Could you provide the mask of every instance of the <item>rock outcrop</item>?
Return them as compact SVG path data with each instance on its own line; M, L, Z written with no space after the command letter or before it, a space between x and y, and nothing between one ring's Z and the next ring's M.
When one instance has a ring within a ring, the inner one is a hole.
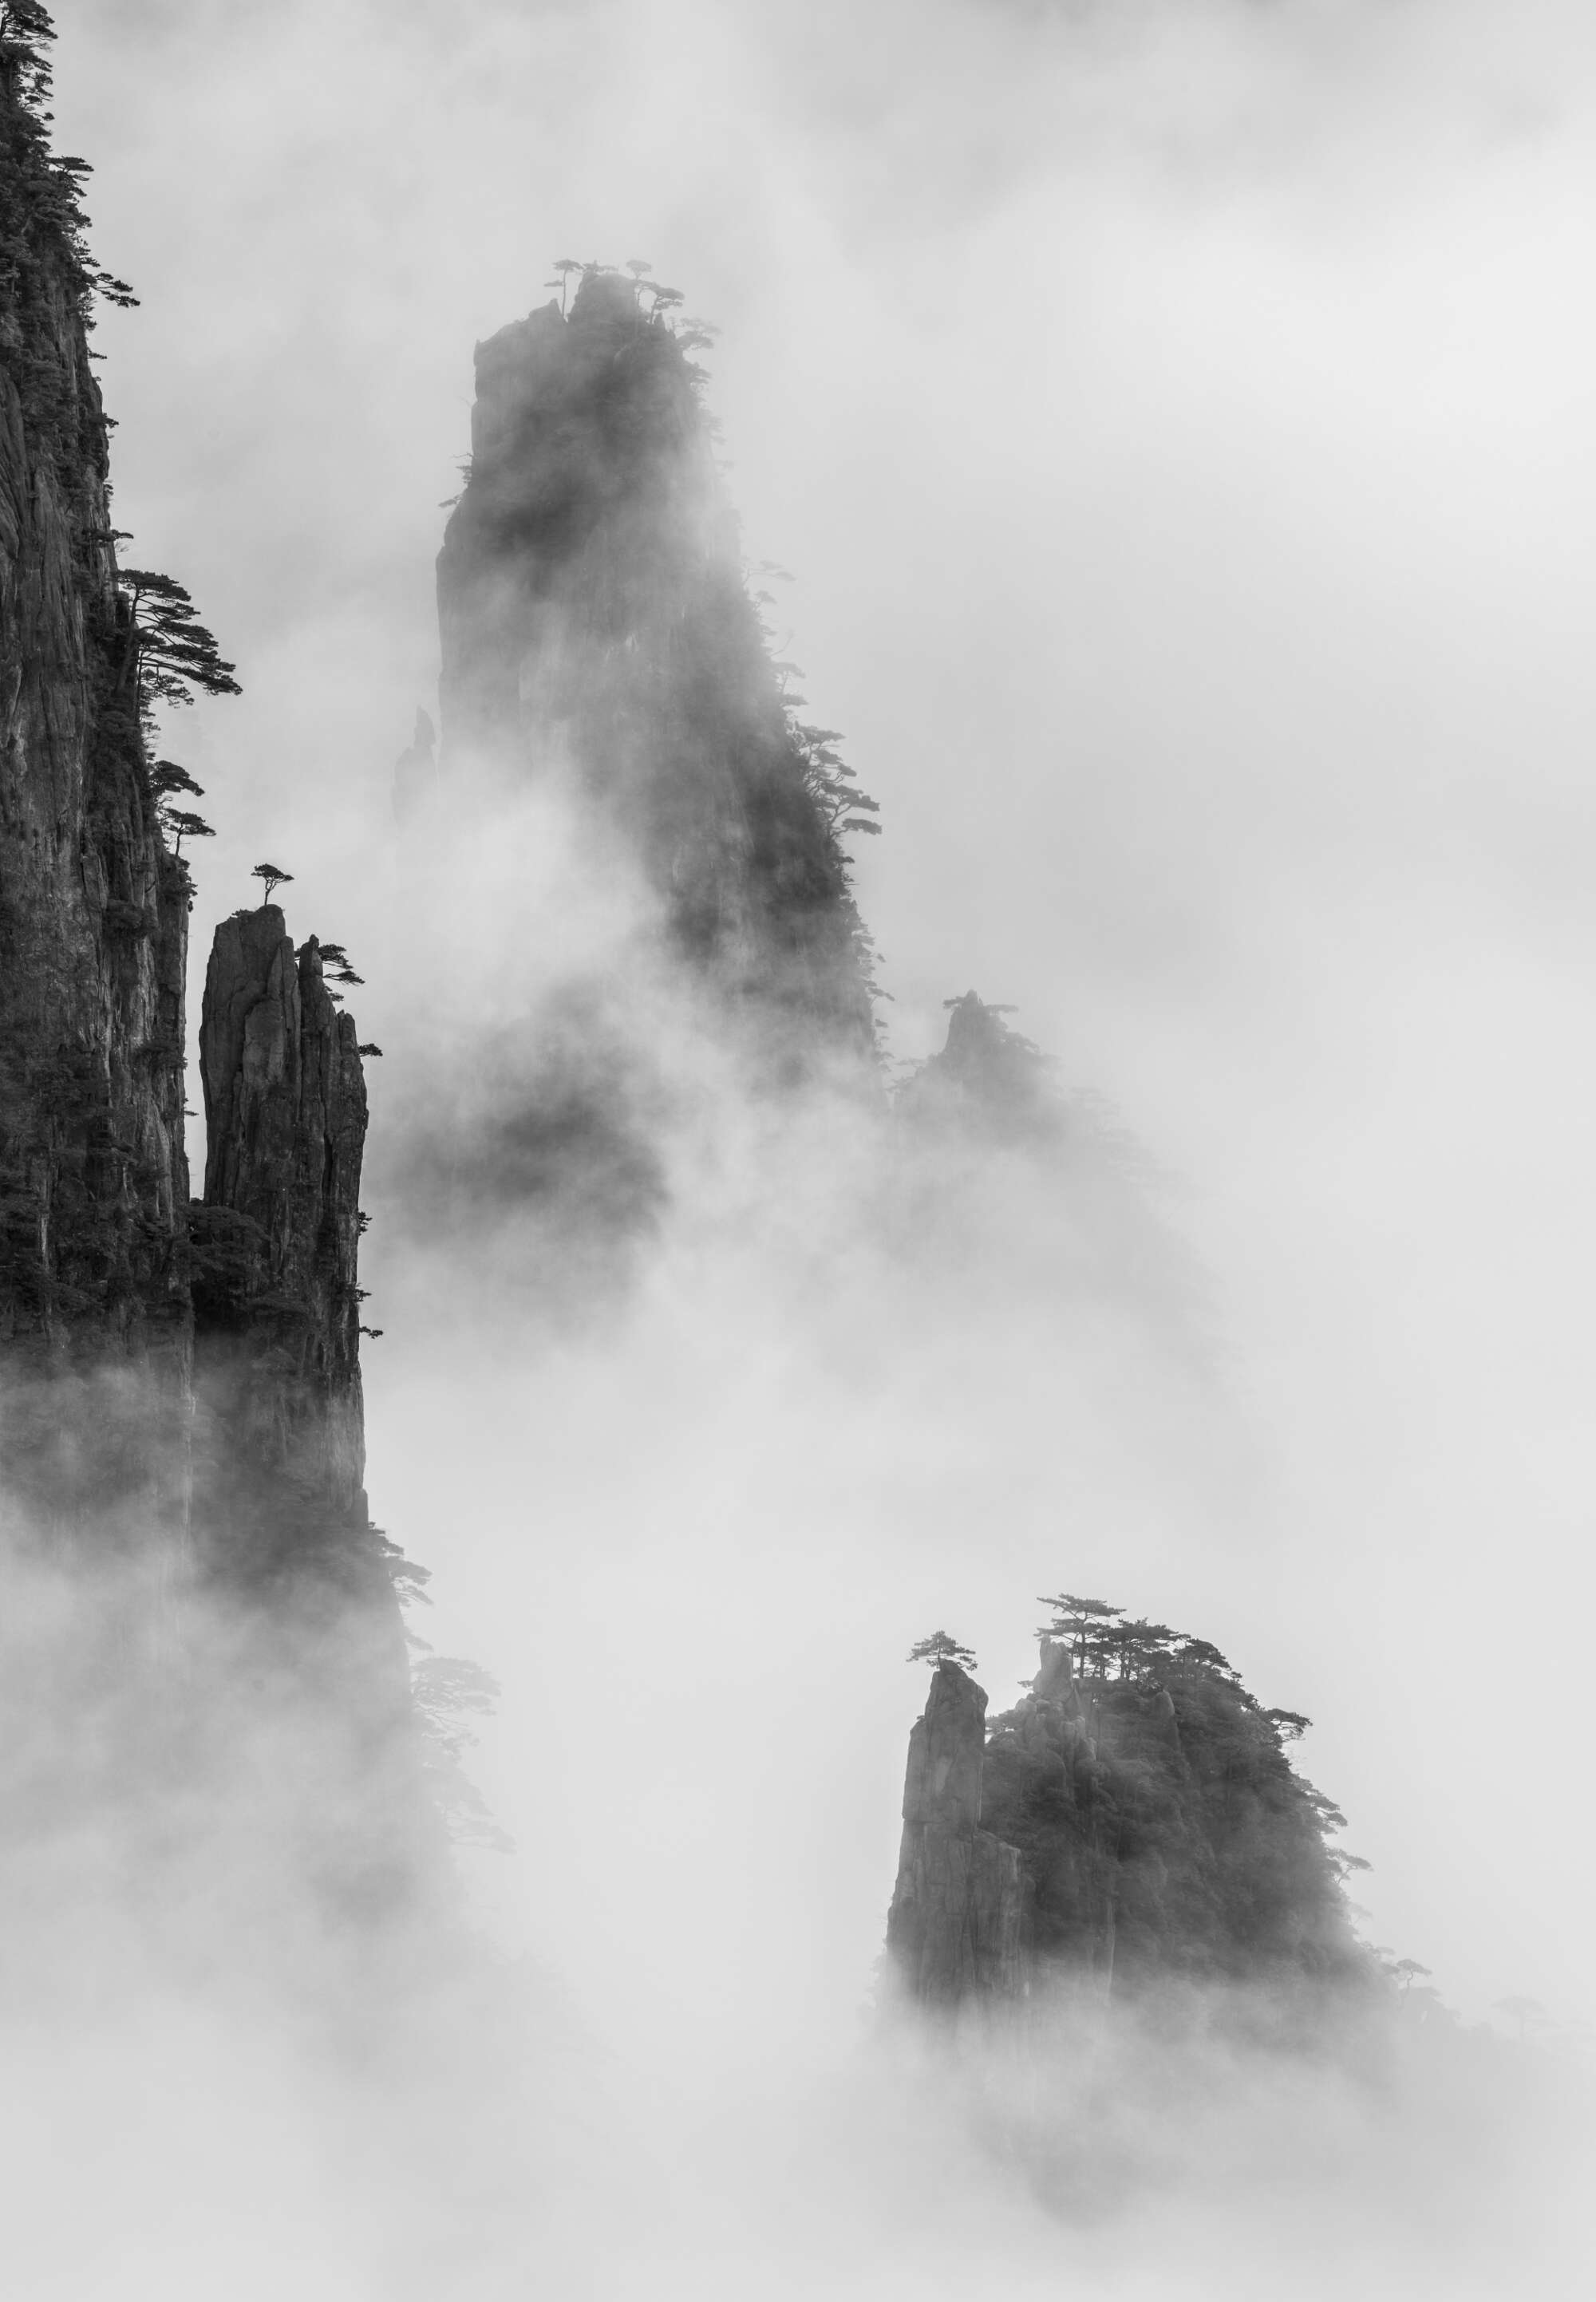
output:
M728 988L805 1032L866 1051L872 1038L862 937L833 824L813 792L740 563L735 522L722 497L695 370L661 314L647 318L631 282L590 271L566 317L553 302L478 346L469 480L449 525L438 567L445 774L483 758L518 777L563 777L630 852L656 891L674 945Z
M1012 2000L1028 1992L1032 1962L1032 1884L1017 1850L980 1827L986 1694L954 1662L944 1661L935 1668L925 1713L911 1730L903 1810L904 1825L897 1879L888 1918L888 1945L899 1979L912 1998L929 2006L952 2007L970 1999Z
M139 1833L138 1860L184 1861L225 1822L258 1851L263 1897L296 1903L313 1877L344 1909L382 1910L416 1873L421 1782L391 1547L369 1522L364 1483L357 1246L365 1096L353 1025L328 996L314 940L296 955L273 906L224 922L211 961L201 1035L209 1151L204 1201L190 1203L183 1138L188 870L164 839L161 794L197 787L147 749L154 702L233 685L180 585L118 570L109 502L106 424L87 349L93 293L125 293L92 268L71 164L49 152L45 12L0 11L0 1565L9 1575L0 1651L7 1844L75 1828L115 1856L119 1832Z
M337 1545L342 1532L366 1525L358 1281L359 1184L368 1109L354 1021L332 1004L314 937L297 954L277 905L237 913L218 927L206 980L199 1053L208 1138L204 1204L194 1211L197 1378L209 1490L226 1484L229 1504L206 1510L230 1578L252 1583Z
M924 1062L906 1082L899 1096L900 1114L917 1132L956 1130L977 1142L1043 1151L1058 1147L1070 1134L1068 1112L1040 1050L1004 1020L1012 1009L983 1002L973 990L944 1003L949 1017L945 1046Z
M187 872L163 843L139 725L135 652L127 609L116 592L105 416L87 352L86 309L91 280L76 228L75 190L23 94L26 58L9 45L0 55L0 251L6 290L0 302L0 1341L6 1370L7 1456L13 1487L57 1535L94 1520L113 1498L169 1519L187 1374L189 1305L181 1248L188 1188L182 1134Z
M365 1222L357 1203L368 1108L354 1021L332 1003L314 937L296 953L279 907L269 903L223 920L215 933L203 1000L199 1051L207 1128L206 1198L193 1210L196 1426L193 1515L196 1587L257 1689L245 1731L272 1735L274 1765L298 1844L296 1862L339 1907L377 1911L404 1902L424 1878L427 1844L405 1649L392 1572L398 1555L370 1520L365 1491L357 1244Z
M1077 1675L1067 1646L1044 1639L1040 1671L1021 1703L985 1726L985 1695L952 1661L938 1666L925 1715L911 1731L903 1853L888 1922L888 1950L902 1994L929 2007L1016 1999L1059 1984L1124 1996L1162 1983L1321 1985L1360 1980L1370 1965L1356 1937L1327 1834L1341 1819L1289 1766L1279 1713L1263 1711L1217 1653L1199 1642L1167 1644L1155 1667Z

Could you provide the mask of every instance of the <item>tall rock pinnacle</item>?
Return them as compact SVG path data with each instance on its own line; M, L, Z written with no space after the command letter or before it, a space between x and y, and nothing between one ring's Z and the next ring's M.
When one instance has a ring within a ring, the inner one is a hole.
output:
M1265 1984L1277 1988L1364 1987L1372 1967L1355 1933L1326 1835L1342 1818L1292 1769L1285 1744L1310 1723L1291 1712L1263 1710L1214 1646L1143 1621L1119 1623L1119 1609L1071 1600L1091 1610L1072 1626L1078 1675L1069 1641L1043 1636L1040 1670L1018 1705L987 1726L985 1695L952 1660L937 1665L925 1713L911 1732L901 1861L886 1930L895 1980L903 1998L933 2008L1022 1998L1054 1986L1118 1996L1175 1982Z
M674 945L729 987L866 1047L871 1033L858 923L832 821L814 794L741 567L735 519L723 500L694 370L668 323L646 315L630 282L590 271L566 317L553 302L478 346L470 477L447 531L438 568L445 775L475 757L525 777L567 777L628 846L660 899Z
M953 1661L943 1661L933 1673L925 1714L911 1730L903 1802L903 1829L898 1875L888 1918L887 1942L898 1978L911 1997L927 2005L950 2008L965 2000L1022 1996L1029 1978L1033 1887L1017 1850L980 1827L987 1694Z
M253 1572L265 1571L272 1557L322 1547L330 1530L365 1520L357 1277L358 1191L368 1108L354 1021L332 1004L314 938L296 955L280 909L270 903L224 920L216 931L203 1000L199 1049L208 1139L204 1209L196 1210L196 1302L200 1398L229 1427L224 1453L239 1484L223 1533L243 1559L248 1525L261 1527Z

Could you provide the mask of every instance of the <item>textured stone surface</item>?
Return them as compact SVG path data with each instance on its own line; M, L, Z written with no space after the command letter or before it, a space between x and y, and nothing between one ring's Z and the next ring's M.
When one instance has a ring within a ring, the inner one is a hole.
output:
M0 1548L8 1605L0 1616L0 1713L9 1752L0 1797L12 1850L66 1823L115 1864L123 1844L167 1904L181 1932L185 1898L248 1880L248 1916L302 1914L307 1882L324 1908L381 1913L423 1874L428 1844L399 1614L386 1550L365 1510L356 1264L365 1097L353 1026L328 997L314 943L296 955L274 908L224 922L213 954L201 1037L210 1151L205 1204L191 1204L183 1146L188 871L164 847L139 719L137 645L116 586L104 416L88 358L84 305L89 275L71 191L0 58Z
M358 1194L368 1108L354 1021L331 1001L314 938L296 954L279 907L270 904L227 919L217 928L203 999L199 1054L208 1136L205 1204L195 1214L197 1375L208 1482L240 1489L213 1540L233 1550L239 1570L254 1575L308 1548L322 1550L340 1528L365 1526L363 1406L359 1365Z
M625 282L599 276L584 282L567 320L552 304L477 346L471 476L448 528L438 567L445 773L485 757L523 777L564 777L601 811L609 836L619 833L658 891L672 937L730 986L861 1047L870 1044L869 1015L842 857L808 789L784 716L780 686L743 584L735 524L722 498L691 367L668 331L644 323Z
M273 1730L276 1794L291 1816L293 1865L337 1908L374 1914L394 1908L423 1887L432 1868L433 1832L425 1817L400 1616L382 1536L371 1525L365 1495L358 1281L359 1187L368 1108L354 1021L332 1004L314 937L296 953L275 904L224 920L215 932L201 1012L200 1058L207 1126L206 1202L194 1211L196 1426L193 1525L199 1586L223 1603L241 1670L259 1691L247 1731Z
M1104 1995L1163 1982L1355 1983L1367 1973L1311 1791L1289 1766L1276 1726L1225 1667L1169 1653L1153 1675L1075 1676L1066 1647L1046 1639L1032 1688L987 1731L982 1692L951 1663L938 1667L925 1715L911 1731L900 1868L888 1922L888 1949L908 1996L935 2005L1025 1996L1050 1979L1082 1982Z
M925 1713L911 1731L903 1803L904 1826L896 1884L888 1919L888 1946L900 1982L912 1998L928 2004L951 2006L971 1997L1012 1998L1023 1995L1029 1983L1032 1889L1019 1853L979 1827L987 1696L954 1663L944 1662L934 1671Z
M6 1368L6 1458L13 1481L58 1528L86 1522L114 1494L170 1517L177 1503L169 1478L186 1398L189 1305L181 1246L188 1185L182 1143L183 983L188 908L187 873L162 845L137 720L132 650L114 592L105 421L77 298L75 258L44 203L29 227L19 188L33 165L14 105L0 100L15 243L0 329L0 1344Z

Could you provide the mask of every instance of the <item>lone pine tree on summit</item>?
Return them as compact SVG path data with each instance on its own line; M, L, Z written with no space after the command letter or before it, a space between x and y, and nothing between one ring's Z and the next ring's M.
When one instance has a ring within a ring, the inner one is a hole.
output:
M939 1630L914 1643L906 1659L911 1662L924 1661L936 1668L945 1661L951 1661L964 1670L973 1670L977 1666L977 1659L973 1651L962 1644L944 1631Z

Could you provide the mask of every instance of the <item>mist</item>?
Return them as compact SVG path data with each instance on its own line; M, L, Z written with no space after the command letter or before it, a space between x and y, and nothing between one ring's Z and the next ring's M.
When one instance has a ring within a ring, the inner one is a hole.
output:
M22 2073L7 2120L32 2131L42 2228L26 2291L258 2290L495 2295L538 2275L574 2292L1051 2290L1068 2272L1118 2292L1508 2292L1574 2276L1590 1868L1577 1626L1589 1596L1591 1153L1588 710L1592 335L1573 282L1589 180L1596 38L1572 7L1250 6L751 8L189 8L86 3L61 21L59 140L92 156L96 250L144 299L100 323L121 525L191 585L246 688L174 730L219 831L197 866L197 954L267 853L293 870L292 923L348 942L374 1065L367 1418L375 1516L433 1575L416 1630L487 1667L504 1692L469 1766L517 1852L461 1855L481 1965L383 1998L382 2046L352 2070L265 2009L157 1980ZM777 635L884 814L856 876L883 949L894 1054L928 1054L959 992L1001 1000L1131 1146L1060 1180L1003 1165L921 1228L883 1179L877 1122L822 1088L794 1113L760 1100L687 987L656 962L646 894L586 848L556 794L499 794L396 826L391 769L437 679L432 564L467 441L471 343L539 303L560 255L648 257L723 330L710 386L750 561L779 561ZM1369 1937L1423 1962L1470 2029L1294 2073L1202 2042L1161 2060L1129 2028L1079 2043L1082 2086L1014 2123L1000 2046L900 2061L867 2043L915 1681L899 1658L934 1621L971 1642L995 1700L1031 1668L1032 1595L1064 1579L1215 1638L1265 1699L1314 1716L1305 1763L1348 1812ZM466 1225L437 1226L425 1181L441 1113L490 1143L508 1045L595 977L616 987L631 1044L673 1084L653 1140L668 1191L618 1272L578 1266L487 1163ZM1527 2065L1496 2004L1516 1992L1550 2009L1561 2044ZM208 2207L126 2239L175 2163ZM51 2252L84 2196L113 2234L101 2264ZM85 2096L105 2106L70 2176L58 2135ZM284 2217L254 2222L239 2165L264 2166Z

